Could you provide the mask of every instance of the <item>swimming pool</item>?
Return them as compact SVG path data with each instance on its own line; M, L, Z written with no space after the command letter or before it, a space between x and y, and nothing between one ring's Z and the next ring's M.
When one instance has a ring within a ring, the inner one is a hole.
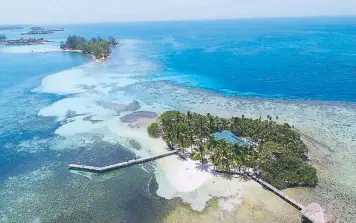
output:
M233 144L238 143L242 145L247 145L247 142L246 142L242 139L234 135L231 131L227 130L225 130L221 132L217 132L213 134L212 135L216 137L217 141L218 140L224 139Z

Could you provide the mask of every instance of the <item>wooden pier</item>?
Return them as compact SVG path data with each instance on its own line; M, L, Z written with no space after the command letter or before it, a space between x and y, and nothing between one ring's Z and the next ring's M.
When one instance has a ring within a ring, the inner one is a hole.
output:
M279 197L300 211L302 215L305 218L314 223L326 223L325 219L324 212L319 204L315 203L310 204L306 207L288 196L280 190L268 183L263 180L252 175L247 173L242 173L230 171L231 172L217 170L217 172L228 174L245 175L252 179L261 185L266 189L272 192Z
M122 168L130 166L147 162L155 160L161 158L177 154L179 150L173 150L168 152L154 156L143 158L128 161L115 164L102 167L98 167L85 165L75 164L71 164L67 167L70 169L84 171L91 172L102 173Z
M295 208L299 210L304 218L309 220L314 223L325 223L324 212L319 204L315 203L310 204L306 207L293 199L289 197L284 193L270 184L259 178L247 173L242 173L231 171L226 171L216 170L216 172L228 174L245 175L252 179L261 185L266 189L272 192L279 197L291 205ZM181 154L179 154L179 150L175 150L177 149L171 151L154 156L132 160L115 164L102 167L88 166L89 165L69 164L69 169L84 171L91 172L102 173L122 168L130 166L147 162L161 158L173 155L179 155L185 159L185 157Z
M249 177L261 185L265 188L269 190L282 199L300 211L304 210L305 209L304 205L303 205L299 203L293 199L289 197L284 193L280 190L276 188L270 184L266 182L261 179L256 177L249 174L248 175Z

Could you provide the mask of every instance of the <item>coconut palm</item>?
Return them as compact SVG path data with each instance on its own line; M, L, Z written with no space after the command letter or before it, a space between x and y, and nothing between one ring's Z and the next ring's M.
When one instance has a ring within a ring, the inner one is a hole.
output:
M233 117L229 119L220 118L209 114L205 116L198 114L188 112L186 115L177 111L170 111L162 114L159 119L159 126L160 134L169 146L178 145L184 152L184 148L191 147L193 153L191 157L205 164L207 156L214 166L219 168L220 170L229 171L233 168L243 171L247 169L251 169L256 173L261 173L261 177L273 184L278 186L283 185L283 179L287 179L295 185L301 183L304 185L315 185L317 178L315 169L311 166L303 162L306 156L307 148L301 139L299 134L288 124L278 124L268 115L266 120L261 118L255 119L247 118L243 115L241 117ZM218 130L231 130L235 135L242 136L248 136L259 144L255 146L236 144L232 144L224 140L217 141L211 134ZM295 166L303 170L297 173ZM274 174L277 170L282 174Z

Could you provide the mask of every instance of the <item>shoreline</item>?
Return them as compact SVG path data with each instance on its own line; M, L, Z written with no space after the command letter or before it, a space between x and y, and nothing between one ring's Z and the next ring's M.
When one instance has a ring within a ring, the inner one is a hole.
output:
M109 60L110 58L111 60L111 56L109 56L106 58L101 58L99 59L95 58L95 56L91 53L85 53L81 50L77 50L65 49L60 49L60 51L64 52L79 53L83 55L87 55L92 57L93 61L100 63L98 62L104 62Z
M291 210L296 209L268 190L266 190L258 183L252 179L248 179L242 176L236 175L228 175L221 173L215 171L210 163L206 164L202 164L198 161L191 160L187 152L183 154L184 160L176 156L167 157L156 161L158 165L156 171L161 171L168 182L174 189L172 194L165 194L163 190L158 189L157 194L166 198L169 199L176 197L180 197L185 204L189 205L192 210L201 213L206 211L206 209L210 207L207 204L213 200L217 201L219 205L217 210L231 212L238 210L243 203L251 194L247 195L241 192L245 190L255 190L252 194L255 192L267 194L269 193L275 196L276 200L280 199L282 205L291 207ZM149 148L149 151L155 155L167 150L167 146L162 139L155 139L149 138L149 140L156 141L154 149ZM288 188L281 191L289 190L293 190L293 188ZM160 177L158 177L158 183L160 186ZM192 194L195 194L194 199L191 199ZM297 211L296 211L297 215L302 215ZM136 134L146 134L142 132L138 133ZM204 196L204 192L209 194ZM140 130L143 131L144 127Z
M39 45L43 45L47 43L53 42L55 41L45 40L39 41L26 43L20 42L15 42L19 40L3 40L5 41L0 41L0 45L9 46L28 46Z

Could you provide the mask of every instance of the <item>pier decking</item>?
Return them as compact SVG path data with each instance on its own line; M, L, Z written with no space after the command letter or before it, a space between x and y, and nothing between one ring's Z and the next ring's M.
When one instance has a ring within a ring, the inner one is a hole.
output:
M293 199L289 197L284 193L270 184L266 182L261 179L255 177L249 174L247 175L252 179L257 182L265 188L266 188L285 201L300 211L304 210L305 208L306 207Z
M261 185L268 190L272 192L279 197L291 205L295 208L299 210L304 217L314 223L325 223L326 221L325 222L324 212L319 204L315 203L310 204L306 207L288 196L280 190L268 183L263 180L252 175L247 173L244 174L246 175ZM216 171L219 172L229 174L234 174L241 175L241 173L230 171L231 172L221 171Z
M173 155L178 153L178 150L174 150L154 156L143 158L128 161L115 164L102 167L98 167L85 165L75 164L71 164L67 167L70 169L85 171L91 172L102 173L122 168L130 166L147 162L161 158Z
M291 205L295 208L299 210L304 217L314 223L325 223L324 212L319 204L315 203L310 204L306 207L293 199L289 197L284 193L270 184L259 178L247 173L243 174L238 172L230 171L229 172L225 171L215 170L221 173L230 174L245 175L252 179ZM169 156L179 154L182 158L187 159L183 155L179 153L179 150L173 150L171 151L154 156L132 160L115 164L102 167L98 167L85 165L75 164L71 164L68 166L70 170L71 169L91 172L102 173L122 168L150 161Z

